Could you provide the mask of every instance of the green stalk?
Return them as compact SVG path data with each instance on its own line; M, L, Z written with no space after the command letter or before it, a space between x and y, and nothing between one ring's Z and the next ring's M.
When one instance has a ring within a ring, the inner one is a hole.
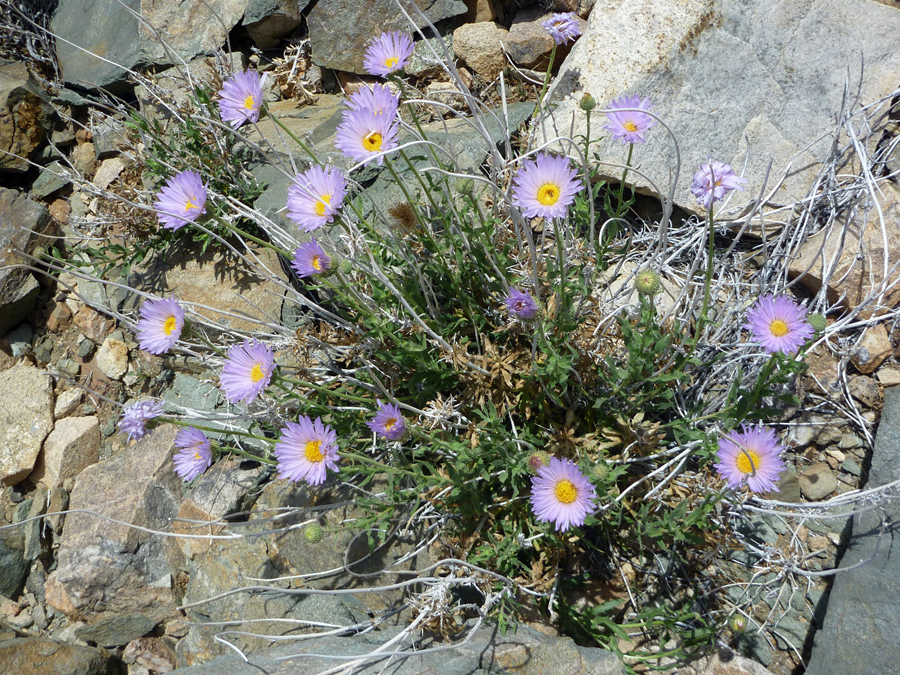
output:
M542 88L533 113L532 116L535 116L540 111L542 102L545 94L547 90L557 49L557 45L555 41L550 54L549 61Z
M322 166L323 164L319 159L312 149L283 123L266 107L266 112L276 125L280 127L292 140L298 144L301 148L312 160L317 165Z
M616 218L622 217L623 211L624 192L627 176L629 172L634 148L634 143L629 143L629 147L626 164L621 181L618 194L618 200L616 210Z
M262 246L270 249L288 258L292 258L292 253L275 245L270 242L267 242L248 233L221 218L214 215L210 218L215 221L225 228L230 230L244 238L254 242Z

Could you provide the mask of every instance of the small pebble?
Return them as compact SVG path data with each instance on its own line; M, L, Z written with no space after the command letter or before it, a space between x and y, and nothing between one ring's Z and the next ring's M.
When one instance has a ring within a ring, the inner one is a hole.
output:
M855 460L848 458L841 463L841 469L845 472L857 477L861 476L861 467Z

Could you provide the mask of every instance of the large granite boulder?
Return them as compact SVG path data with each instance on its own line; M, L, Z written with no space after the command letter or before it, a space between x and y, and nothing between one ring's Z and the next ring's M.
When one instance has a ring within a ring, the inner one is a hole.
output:
M833 146L837 119L843 106L867 104L891 95L897 87L900 58L896 37L900 29L900 10L868 0L652 0L635 0L625 3L598 3L592 11L585 34L577 41L548 97L556 124L541 124L549 138L574 123L573 138L585 132L585 114L577 106L585 91L591 94L601 107L622 94L648 97L678 139L682 162L675 193L678 204L695 211L696 201L689 192L692 174L711 157L731 164L749 180L747 190L732 197L735 207L751 200L759 193L770 158L773 162L770 188L789 165L792 169L772 200L787 205L805 197ZM661 125L650 130L647 143L636 147L633 160L664 193L668 191L676 157L675 148ZM602 162L622 165L627 149L619 142L603 141L596 148ZM596 113L592 122L592 136L609 135L599 130L603 122ZM654 192L647 180L634 176L639 191ZM609 168L609 176L618 181L622 170ZM846 84L851 100L843 102Z
M44 441L53 428L53 401L52 384L49 374L22 361L17 365L0 373L0 479L4 485L13 485L23 480L32 472Z
M77 478L68 504L73 511L67 517L58 556L58 566L45 583L47 603L71 617L92 623L121 614L141 613L157 623L172 618L177 614L173 571L184 561L175 541L136 528L171 531L171 520L178 513L182 482L173 471L171 460L176 427L164 425L109 459L88 467Z
M406 18L398 11L394 0L319 0L308 16L309 32L314 63L323 67L364 74L363 57L370 42L382 32L389 31L411 32L412 28ZM465 14L468 8L462 0L416 0L417 5L432 23ZM410 15L420 27L426 25L412 11Z
M20 62L0 65L0 172L23 172L31 168L28 160L42 144L49 132L52 118L52 109L46 101L44 92L31 77L25 64Z
M228 33L243 17L250 0L190 0L175 3L164 0L130 0L95 2L88 0L61 0L51 22L51 28L57 39L57 55L66 84L88 87L122 88L126 82L127 71L151 65L171 65L198 55L212 53L224 46Z

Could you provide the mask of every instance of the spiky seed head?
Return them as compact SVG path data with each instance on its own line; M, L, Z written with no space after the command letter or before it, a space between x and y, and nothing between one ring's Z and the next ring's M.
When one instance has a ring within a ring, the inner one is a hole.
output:
M588 112L594 109L597 105L596 101L589 93L585 92L581 99L580 98L579 106L583 111Z
M652 296L659 292L661 288L661 282L659 274L653 269L647 268L638 273L635 279L634 284L635 288L640 295L647 296Z
M817 333L823 332L827 327L827 322L826 317L821 314L809 314L806 318L807 321Z
M324 532L321 526L316 523L311 523L304 528L303 531L304 536L308 543L313 544L319 543L324 538Z

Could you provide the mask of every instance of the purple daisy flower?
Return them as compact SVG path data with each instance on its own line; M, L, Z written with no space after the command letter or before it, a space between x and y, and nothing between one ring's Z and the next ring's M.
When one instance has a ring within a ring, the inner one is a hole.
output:
M153 205L160 223L167 229L177 230L190 222L196 221L199 216L206 213L205 206L207 195L207 190L199 173L192 171L183 171L168 180L157 196L157 200Z
M371 109L348 110L337 129L336 142L337 147L346 155L358 162L367 163L377 156L377 165L382 165L383 157L380 153L397 147L398 126L395 115L389 116L383 113L377 114Z
M385 32L371 42L367 49L364 59L364 69L370 74L385 77L402 69L406 64L413 51L413 41L409 34L397 32Z
M392 93L388 85L384 84L377 84L373 87L362 87L348 98L345 104L350 111L363 110L371 110L377 115L383 114L390 118L394 118L399 106L399 96Z
M753 427L743 424L740 432L733 431L719 440L717 456L718 462L714 465L718 473L732 489L739 489L745 481L752 492L759 493L774 491L778 492L777 482L781 472L786 468L780 456L784 449L779 443L773 430L761 425Z
M649 129L657 124L656 120L646 112L652 109L649 99L641 99L637 96L623 96L613 100L609 106L610 110L606 115L609 121L603 128L610 132L616 140L620 140L629 143L643 143L647 141L643 134ZM622 110L628 108L640 110Z
M509 312L516 317L521 320L527 321L533 319L538 314L538 306L534 298L528 293L515 289L510 289L510 293L504 300L506 306Z
M148 300L143 303L140 312L140 318L136 325L136 332L140 348L152 354L157 355L163 354L173 347L180 337L184 326L184 310L173 298Z
M263 98L262 89L267 75L260 76L259 72L247 70L243 72L235 73L223 83L223 88L218 92L220 113L223 120L231 125L233 129L237 129L247 121L254 123L258 121Z
M556 45L562 45L574 40L582 34L581 26L576 16L572 11L565 13L556 13L542 23L542 26L553 39Z
M304 480L311 485L321 485L326 479L327 468L338 471L337 462L339 458L335 432L329 425L323 424L320 417L313 420L307 416L301 416L296 423L288 422L286 427L281 430L281 440L276 443L274 454L277 460L278 477L294 481Z
M587 515L593 511L596 495L594 487L571 460L551 457L548 465L538 468L536 476L532 478L531 504L537 518L541 522L554 522L556 531L564 531L573 526L579 526L583 524Z
M220 384L224 391L227 400L232 403L240 402L250 403L265 390L271 379L275 365L273 352L264 344L257 341L250 342L246 339L242 345L234 345L229 349L220 378Z
M393 441L400 440L406 432L407 428L403 417L399 407L393 404L384 403L380 405L373 419L367 422L367 426L378 436Z
M698 203L707 209L715 202L722 200L727 192L737 189L743 191L743 184L748 181L737 176L730 165L715 160L710 163L703 165L693 178L690 192L697 198Z
M582 189L582 185L575 177L577 173L575 169L571 168L567 157L542 154L536 156L536 161L526 160L514 178L513 202L523 210L523 215L529 218L542 217L548 219L565 218L568 206L574 202L574 195Z
M323 167L314 166L296 177L294 183L289 187L287 203L288 215L303 231L311 232L334 220L334 216L341 206L346 193L347 181L342 171L334 166Z
M128 440L137 440L145 436L147 432L146 426L149 421L163 414L163 408L162 404L156 401L140 401L124 409L120 420L117 425L119 431L127 434Z
M175 473L182 478L185 482L189 482L204 472L212 464L212 452L210 442L204 433L193 427L184 427L177 433L174 443L179 450L173 457L173 461Z
M768 353L780 352L792 355L814 335L814 329L806 320L807 310L786 296L776 297L770 295L760 297L747 315L747 322L744 326Z
M298 278L302 278L325 273L330 267L331 259L314 239L300 245L295 251L291 266L297 274Z

